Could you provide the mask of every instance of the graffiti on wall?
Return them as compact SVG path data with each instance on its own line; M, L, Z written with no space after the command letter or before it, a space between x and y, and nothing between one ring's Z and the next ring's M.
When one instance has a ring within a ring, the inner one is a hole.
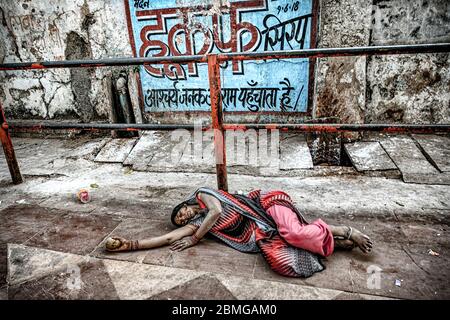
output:
M42 59L44 54L50 52L54 53L50 57L57 60L64 60L63 42L56 21L59 17L55 13L46 18L41 14L11 15L8 18L10 27L21 47L32 53L38 59Z
M313 31L313 0L221 0L188 0L126 0L130 37L135 55L141 57L161 57L195 55L204 55L209 53L252 52L305 49L311 47L311 35ZM308 105L309 77L309 59L281 59L266 61L230 61L221 64L222 89L223 106L225 111L265 112L270 111L295 112L306 112ZM210 103L207 65L199 63L178 64L174 63L141 66L140 73L141 89L146 112L169 111L210 111Z

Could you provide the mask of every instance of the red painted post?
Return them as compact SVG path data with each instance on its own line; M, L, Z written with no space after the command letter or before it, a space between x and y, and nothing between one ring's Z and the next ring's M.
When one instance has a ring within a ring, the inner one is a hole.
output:
M221 87L220 70L218 60L216 54L208 54L208 71L211 102L211 107L212 125L214 132L214 145L216 165L216 169L218 189L221 190L228 191L226 160L225 138L224 134L222 104Z
M3 148L5 156L9 169L12 179L14 184L19 184L23 182L23 180L17 160L15 154L14 148L9 134L8 127L1 103L0 104L0 138Z

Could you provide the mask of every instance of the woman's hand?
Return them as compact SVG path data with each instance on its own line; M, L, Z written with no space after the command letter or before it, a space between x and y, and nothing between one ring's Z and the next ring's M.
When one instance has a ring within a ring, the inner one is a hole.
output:
M121 237L115 236L116 237L111 237L106 240L105 247L107 251L115 252L122 251L126 251L137 250L138 248L138 241L132 241Z
M193 246L197 244L198 242L197 238L193 236L188 236L190 237L185 237L172 243L170 249L174 251L181 251L185 249Z

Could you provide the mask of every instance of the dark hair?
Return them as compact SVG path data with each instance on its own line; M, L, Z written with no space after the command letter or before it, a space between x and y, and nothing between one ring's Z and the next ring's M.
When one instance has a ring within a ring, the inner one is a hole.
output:
M177 224L175 221L175 217L176 217L180 209L185 205L194 205L198 204L198 203L195 197L194 197L182 202L176 206L174 208L171 215L171 221L175 226L179 227L183 226L181 224Z

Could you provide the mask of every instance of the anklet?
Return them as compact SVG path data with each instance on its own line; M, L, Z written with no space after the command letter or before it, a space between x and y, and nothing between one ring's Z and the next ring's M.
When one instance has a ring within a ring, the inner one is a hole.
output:
M347 233L347 240L350 240L351 238L352 233L353 231L352 227L348 226L349 230Z

